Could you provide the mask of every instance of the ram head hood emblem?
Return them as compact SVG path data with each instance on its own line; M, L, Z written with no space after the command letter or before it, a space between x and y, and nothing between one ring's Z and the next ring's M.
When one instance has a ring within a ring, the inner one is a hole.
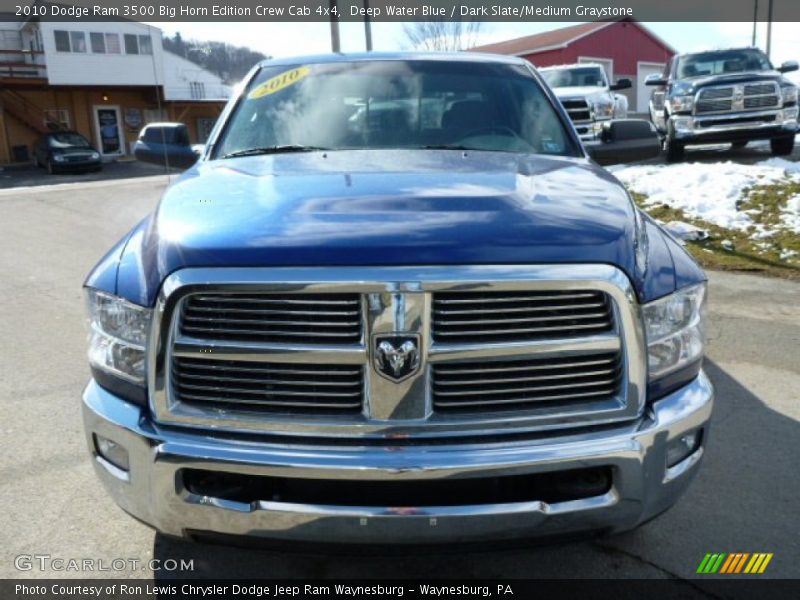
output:
M413 375L420 369L420 339L418 335L400 334L377 335L373 337L373 361L376 371L382 376L392 381L399 382Z

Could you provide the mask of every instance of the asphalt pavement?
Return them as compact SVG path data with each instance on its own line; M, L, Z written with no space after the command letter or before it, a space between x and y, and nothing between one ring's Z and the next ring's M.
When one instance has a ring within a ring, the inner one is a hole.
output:
M125 514L111 501L95 477L85 445L80 414L80 394L89 376L85 356L86 335L81 288L84 276L107 249L154 206L168 179L164 176L126 180L77 183L0 191L0 357L0 400L2 404L0 470L0 577L152 576L144 570L93 573L17 570L15 556L45 554L66 559L193 559L194 570L181 575L204 577L505 577L680 578L701 593L705 584L694 572L706 552L771 552L775 555L763 577L800 577L800 481L797 464L800 442L800 284L737 274L710 273L711 323L707 371L718 389L707 455L696 480L676 506L653 521L629 533L586 541L542 546L530 542L514 548L489 546L466 550L456 545L397 556L386 550L331 554L315 548L256 550L204 545L165 538Z

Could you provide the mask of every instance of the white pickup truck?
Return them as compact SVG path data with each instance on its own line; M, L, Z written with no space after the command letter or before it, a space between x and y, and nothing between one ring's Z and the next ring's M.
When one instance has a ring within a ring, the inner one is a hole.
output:
M604 121L627 118L628 102L625 96L613 92L633 87L631 79L621 78L615 84L610 84L604 68L599 63L582 63L580 64L552 66L539 69L542 76L564 106L582 140L587 141L596 139Z

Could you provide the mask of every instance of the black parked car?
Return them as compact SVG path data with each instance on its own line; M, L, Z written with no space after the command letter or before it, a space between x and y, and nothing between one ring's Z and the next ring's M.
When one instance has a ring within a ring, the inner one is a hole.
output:
M798 129L798 88L781 74L799 69L797 61L788 61L776 68L770 62L766 55L756 48L741 48L680 55L674 56L662 75L651 75L646 80L646 85L656 87L650 100L650 116L663 139L668 161L676 161L683 157L685 146L693 144L730 143L735 147L741 147L753 140L769 140L773 155L789 155L793 149L795 135Z
M44 134L36 143L33 150L34 160L37 166L46 167L51 174L63 171L100 170L102 166L101 155L82 134L72 131L56 131Z

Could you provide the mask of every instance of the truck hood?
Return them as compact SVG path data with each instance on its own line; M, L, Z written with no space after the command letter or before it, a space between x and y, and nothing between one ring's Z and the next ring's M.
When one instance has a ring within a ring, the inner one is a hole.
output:
M754 72L746 72L725 74L685 79L692 84L694 89L714 85L732 84L753 81L775 81L779 83L787 81L779 71L756 71Z
M563 263L604 263L617 265L634 278L634 209L625 190L613 176L587 159L551 157L492 152L385 150L273 155L202 162L190 170L168 189L150 223L143 229L136 259L137 271L152 276L157 287L169 273L184 267L261 266L392 265Z
M608 93L608 89L598 86L572 86L568 87L561 87L553 88L553 91L559 99L574 97L588 97Z

